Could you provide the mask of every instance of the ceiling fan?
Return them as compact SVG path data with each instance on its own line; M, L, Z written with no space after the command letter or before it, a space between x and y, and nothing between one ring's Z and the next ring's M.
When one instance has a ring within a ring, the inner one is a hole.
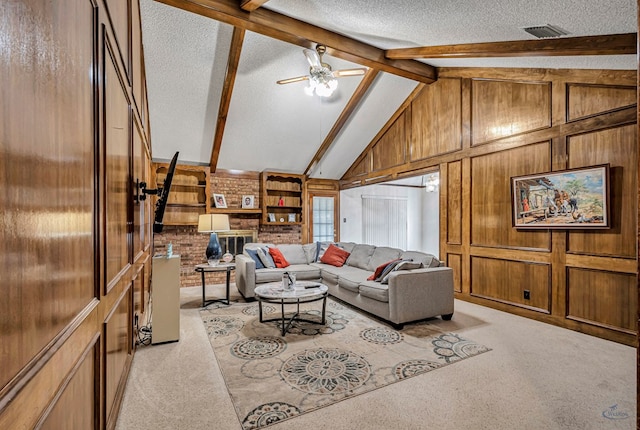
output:
M326 45L317 44L315 50L309 49L304 49L303 52L310 65L309 74L302 76L280 80L276 84L286 84L308 80L309 84L305 89L306 94L311 95L316 94L321 97L330 97L337 87L338 83L336 78L350 76L364 75L367 69L365 68L356 68L333 71L330 65L322 61L322 57L326 51Z

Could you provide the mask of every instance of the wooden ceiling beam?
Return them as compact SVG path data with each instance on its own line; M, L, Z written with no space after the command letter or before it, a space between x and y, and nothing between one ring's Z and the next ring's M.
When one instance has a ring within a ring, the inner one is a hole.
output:
M210 170L213 174L216 170L226 123L237 71L244 38L245 30L240 28L234 27L223 87L218 112L210 162Z
M262 6L262 5L268 1L269 0L240 0L240 8L246 11L251 12Z
M316 42L327 46L329 55L406 78L425 83L433 83L437 78L437 73L434 67L414 60L393 60L385 57L385 51L354 39L264 8L259 8L250 13L240 8L238 0L155 0L168 5L273 38L307 48L313 48Z
M368 69L355 91L331 129L309 164L305 170L305 175L309 175L312 169L324 156L330 148L348 120L356 109L373 83L379 72L374 69Z
M637 33L576 37L567 37L552 39L527 40L432 46L392 49L386 51L385 56L390 59L447 58L511 57L548 56L618 55L637 54Z

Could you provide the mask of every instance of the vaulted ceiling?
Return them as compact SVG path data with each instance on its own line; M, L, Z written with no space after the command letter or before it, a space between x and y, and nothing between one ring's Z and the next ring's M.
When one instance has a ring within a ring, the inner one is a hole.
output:
M140 0L151 130L153 160L164 161L180 150L180 163L210 165L212 169L307 173L310 177L339 179L416 87L436 80L439 67L498 67L572 69L637 69L636 36L637 26L637 0L494 0L490 1L460 0ZM305 95L306 81L278 86L277 80L309 74L309 65L301 49L315 47L317 43L328 46L324 59L334 70L367 67L365 75L340 78L337 91L329 98ZM570 34L556 39L537 39L522 28L549 24Z

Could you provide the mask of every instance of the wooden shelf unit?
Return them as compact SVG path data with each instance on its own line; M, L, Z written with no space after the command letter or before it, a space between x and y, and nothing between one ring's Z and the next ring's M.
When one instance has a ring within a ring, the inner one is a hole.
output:
M262 211L261 223L272 225L300 225L304 222L303 199L305 184L305 176L296 174L272 172L261 172L260 179L260 184ZM273 214L273 220L269 221L269 214ZM290 216L294 217L295 221L290 221ZM278 204L281 199L283 204Z
M210 195L209 166L204 166L176 165L163 222L166 225L197 225L198 221L199 215L206 213L209 205ZM169 167L169 163L154 163L155 185L161 187L164 183L165 178Z

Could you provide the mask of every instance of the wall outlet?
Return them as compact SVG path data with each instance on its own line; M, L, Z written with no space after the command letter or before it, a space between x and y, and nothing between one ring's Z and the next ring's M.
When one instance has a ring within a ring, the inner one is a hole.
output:
M530 291L528 290L524 290L524 299L526 300L530 300Z

